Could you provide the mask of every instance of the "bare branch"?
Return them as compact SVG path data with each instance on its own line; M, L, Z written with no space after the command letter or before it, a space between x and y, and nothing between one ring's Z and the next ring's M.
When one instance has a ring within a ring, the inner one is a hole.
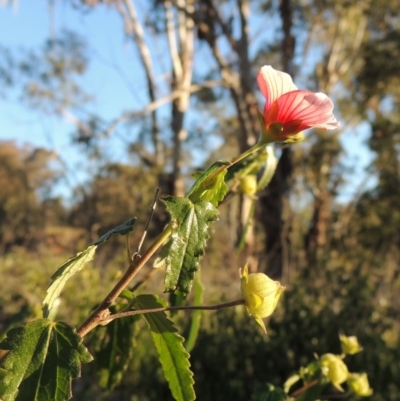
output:
M102 325L116 319L126 317L142 314L162 312L183 310L187 311L200 310L220 310L225 308L232 307L245 304L245 302L242 298L237 300L228 302L214 305L209 305L187 306L180 306L164 307L148 309L140 309L117 313L110 315L104 315L104 318L101 319Z
M344 60L339 67L338 72L338 76L343 76L350 68L358 56L358 52L362 44L364 37L366 33L367 23L367 19L365 16L361 16L361 20L357 25L357 32L355 36L354 41L352 45L352 52L351 56Z
M170 1L166 0L164 3L166 19L167 36L173 69L177 77L182 77L182 70L183 70L181 61L179 57L176 34L175 30L174 17L172 7Z
M194 93L200 91L205 88L208 88L224 86L227 87L228 85L223 81L219 81L211 80L205 82L201 84L193 84L188 87L184 89L179 89L174 91L169 94L150 103L144 108L140 110L128 112L123 114L113 121L105 131L106 134L110 134L116 129L119 124L132 119L140 117L152 112L161 106L174 100L181 96L185 92Z
M155 83L152 60L150 51L145 41L143 28L138 18L133 2L130 0L122 0L122 2L125 7L121 7L120 3L116 1L115 6L124 19L127 33L134 35L135 41L138 47L141 59L145 72L148 85L148 94L151 102L154 102L156 98L155 93ZM155 154L155 158L157 165L161 156L161 146L159 138L159 130L157 122L157 117L154 109L151 115L152 123L152 137Z

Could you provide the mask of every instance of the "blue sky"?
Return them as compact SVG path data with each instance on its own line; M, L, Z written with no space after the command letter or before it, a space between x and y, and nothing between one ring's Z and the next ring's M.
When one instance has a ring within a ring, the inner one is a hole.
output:
M113 119L123 111L129 109L142 109L146 104L146 81L142 70L137 62L136 49L123 35L124 30L119 15L110 7L101 6L88 13L82 13L74 10L64 2L58 1L53 9L49 9L45 1L21 1L16 11L10 7L0 9L0 45L15 49L40 49L46 39L65 29L77 32L88 39L90 58L89 68L82 81L84 87L87 92L96 95L88 107L88 111L92 111L106 119ZM44 115L27 107L18 98L15 91L7 91L7 97L0 100L0 140L16 140L19 144L30 143L37 146L55 149L69 167L71 174L70 178L75 185L89 177L80 167L89 167L79 162L83 156L71 142L72 126L59 117ZM108 141L104 145L109 155L115 160L126 160L126 154L123 144L118 139ZM156 72L160 73L159 65L155 65Z
M145 78L137 58L136 48L131 41L124 38L123 28L120 16L110 7L103 6L97 7L92 11L85 13L74 10L65 1L55 1L55 7L50 11L46 1L20 0L18 9L14 10L10 7L0 7L0 46L11 47L15 49L30 48L38 50L46 38L65 29L76 31L88 40L91 58L88 71L83 82L86 91L95 94L95 100L88 106L89 111L93 111L107 119L115 118L123 111L129 109L141 110L147 103ZM69 177L73 184L80 182L89 176L76 166L85 166L80 161L83 155L71 143L71 134L73 127L58 117L46 116L30 109L21 103L14 91L10 91L6 98L0 98L0 140L15 139L19 144L28 143L38 146L55 149L74 173ZM345 132L341 138L347 153L345 157L346 163L355 166L355 173L350 177L353 183L345 188L342 196L345 200L365 177L362 170L371 162L371 155L363 144L368 134L368 129L362 126ZM166 94L163 90L162 80L168 78L163 75L168 63L162 48L163 44L159 42L159 48L154 50L160 55L154 66L160 83L158 97ZM116 160L125 160L126 155L123 143L117 140L105 142L108 153ZM254 22L254 32L258 32L264 21ZM136 2L139 13L145 2Z

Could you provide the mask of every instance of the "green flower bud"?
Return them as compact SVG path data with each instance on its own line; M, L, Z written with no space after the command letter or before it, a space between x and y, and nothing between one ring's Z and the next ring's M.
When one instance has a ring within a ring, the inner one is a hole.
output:
M344 354L352 355L362 351L363 349L359 343L357 337L353 336L347 336L340 334L339 336L341 343L342 350Z
M353 393L361 397L367 397L371 395L372 395L373 391L370 387L369 385L368 378L366 373L352 373L349 377L347 382L350 389Z
M245 303L249 314L253 316L258 324L263 328L264 332L266 332L266 328L262 319L271 315L275 309L280 296L285 288L277 281L271 280L267 275L260 273L248 274L248 265L246 264L241 272L241 288Z
M336 388L341 391L344 391L340 385L347 380L349 374L347 366L339 356L329 353L323 355L320 360L322 366L322 370L324 373Z
M257 179L256 175L251 174L253 175L248 175L241 178L240 181L239 187L242 193L244 193L251 196L255 194L257 191Z

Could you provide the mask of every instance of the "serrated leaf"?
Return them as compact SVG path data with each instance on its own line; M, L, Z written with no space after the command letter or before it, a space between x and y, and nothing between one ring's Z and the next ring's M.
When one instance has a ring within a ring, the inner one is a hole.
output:
M193 374L190 369L189 356L183 345L183 338L178 334L173 322L169 320L164 312L156 312L154 313L147 313L142 315L146 320L151 331L151 333L165 377L168 382L173 397L178 401L191 401L195 399ZM165 306L165 302L156 296L150 295L138 295L133 304L134 309L152 309Z
M136 217L133 217L122 224L112 229L102 236L92 245L99 245L107 241L112 235L116 234L125 235L132 231L134 225L136 221Z
M48 318L54 302L59 296L67 281L75 274L84 268L86 264L93 260L93 259L97 246L107 241L112 235L116 234L125 235L132 230L136 220L135 216L119 226L112 229L102 236L93 244L89 246L84 250L60 265L52 277L52 282L47 290L47 294L43 302L43 317Z
M251 401L283 401L288 399L288 398L287 394L283 391L283 389L276 387L271 384L267 383L267 384L260 386L253 395L251 399Z
M198 269L198 264L201 257L204 253L206 242L209 237L208 232L208 227L211 222L217 220L218 215L218 211L210 202L200 201L194 203L188 198L167 197L161 200L165 203L167 210L171 217L172 231L171 238L154 264L158 267L162 266L166 268L166 272L165 281L166 291L178 290L185 294L189 294L195 273Z
M53 306L54 302L60 294L66 283L73 275L83 269L86 265L88 263L93 260L97 245L91 245L84 250L68 260L59 267L52 277L52 282L47 290L47 294L43 302L43 315L46 319L49 315L50 311Z
M96 334L97 338L94 355L97 374L99 378L100 387L106 390L111 390L120 384L128 367L134 352L134 339L135 325L140 316L133 316L129 318L116 319L107 324L106 326L98 329ZM111 313L114 313L118 311L114 306Z
M216 207L224 198L228 189L224 179L227 172L226 168L216 174L216 170L222 167L231 165L229 161L217 161L206 170L203 172L193 174L196 181L186 196L193 202L201 200L209 202Z
M0 349L9 350L1 366L7 371L3 379L0 397L3 401L63 401L71 398L71 380L80 376L81 364L92 361L92 357L82 343L81 337L77 335L75 329L64 322L53 322L47 319L41 319L29 323L22 327L14 328L7 333L7 338L0 343Z

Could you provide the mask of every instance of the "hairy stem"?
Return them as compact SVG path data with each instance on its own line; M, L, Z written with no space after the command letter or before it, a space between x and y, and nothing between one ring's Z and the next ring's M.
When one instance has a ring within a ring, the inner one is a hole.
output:
M132 279L147 262L156 251L161 247L171 234L172 229L170 225L168 225L155 241L139 259L132 260L126 272L110 292L91 315L87 318L77 330L77 334L83 337L101 322L111 304L116 300L119 295L127 286Z

